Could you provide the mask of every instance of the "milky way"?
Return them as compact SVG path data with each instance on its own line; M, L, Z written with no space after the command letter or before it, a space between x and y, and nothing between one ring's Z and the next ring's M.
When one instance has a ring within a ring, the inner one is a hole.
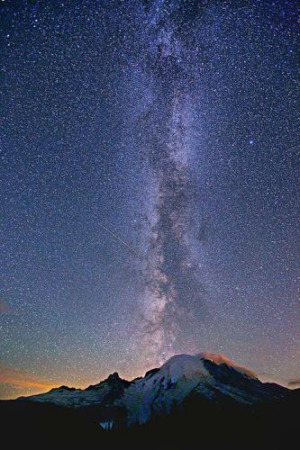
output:
M144 130L142 144L152 169L156 186L152 201L152 210L149 220L151 227L150 246L148 252L145 279L146 283L142 326L144 333L143 345L149 360L162 361L173 354L185 321L191 322L191 312L203 305L203 292L190 250L192 237L190 236L192 188L190 165L190 157L193 150L190 139L193 115L194 79L201 62L201 54L197 64L192 44L192 39L197 30L195 26L195 18L200 9L196 1L191 7L195 15L191 14L192 20L187 20L182 2L163 2L159 1L144 9L146 16L143 22L148 24L142 35L142 48L140 54L145 55L138 66L144 68L146 75L145 80L152 88L151 96L152 101L140 119L140 126ZM190 26L194 28L193 34L186 32ZM190 38L184 41L185 34Z

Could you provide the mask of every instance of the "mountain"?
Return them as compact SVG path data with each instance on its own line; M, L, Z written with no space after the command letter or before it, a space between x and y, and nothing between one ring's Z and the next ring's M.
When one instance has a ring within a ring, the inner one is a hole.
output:
M132 382L122 397L117 403L127 411L127 426L146 423L158 416L169 415L174 409L178 409L190 396L201 398L219 405L226 403L254 404L258 402L282 399L287 395L289 390L274 384L262 383L253 372L234 363L227 358L220 355L208 353L203 353L196 355L176 355L166 362L161 368L148 372L145 377Z
M46 393L16 400L0 402L0 411L2 418L2 429L10 436L26 436L31 441L53 437L66 437L70 440L80 437L95 439L100 448L122 448L127 445L131 448L139 448L176 449L219 448L230 445L231 448L256 448L273 449L290 448L293 437L299 431L297 411L299 407L300 390L293 391L272 383L262 383L254 372L231 361L226 356L209 353L201 353L197 355L176 355L160 367L148 371L144 376L131 381L122 380L117 373L110 375L107 379L85 389L78 389L61 386Z
M26 400L45 403L51 403L61 406L84 409L86 414L90 414L101 423L104 428L131 426L145 424L159 417L168 416L174 411L179 409L191 398L209 402L219 406L230 404L252 405L258 403L283 399L288 395L289 390L276 384L262 383L252 371L236 364L224 356L205 352L197 355L177 355L168 360L162 367L153 369L147 372L144 377L137 378L131 382L121 379L117 373L112 374L105 380L84 390L63 386L53 389L47 393L27 397Z
M95 385L91 385L84 390L62 386L53 389L46 393L32 396L26 397L27 400L45 403L51 403L60 406L79 408L87 406L102 404L105 405L111 405L119 398L123 395L124 391L131 383L120 378L116 371L105 380ZM22 399L26 399L23 396Z

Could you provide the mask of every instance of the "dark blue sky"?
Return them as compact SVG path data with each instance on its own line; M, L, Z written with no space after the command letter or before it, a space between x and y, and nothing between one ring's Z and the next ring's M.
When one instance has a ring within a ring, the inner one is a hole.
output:
M2 397L17 396L59 384L85 386L117 370L125 377L135 377L176 353L220 352L253 369L262 377L286 382L298 378L300 309L299 304L300 205L297 64L298 31L296 1L238 1L150 0L15 1L5 0L0 3L1 88L2 218L3 281L1 288L1 331ZM123 242L112 236L105 228L116 234Z

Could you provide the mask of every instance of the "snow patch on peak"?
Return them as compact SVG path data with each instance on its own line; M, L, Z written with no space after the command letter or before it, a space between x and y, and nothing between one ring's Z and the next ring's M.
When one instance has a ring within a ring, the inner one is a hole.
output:
M192 378L196 375L210 376L204 365L202 361L197 356L191 355L181 354L171 357L160 369L160 375L167 375L172 382L177 380L182 377L188 378Z

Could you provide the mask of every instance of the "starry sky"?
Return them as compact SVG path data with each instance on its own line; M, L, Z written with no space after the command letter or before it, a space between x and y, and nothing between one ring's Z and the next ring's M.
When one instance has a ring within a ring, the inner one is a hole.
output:
M256 371L261 378L295 386L299 378L300 338L300 234L299 227L300 203L297 62L298 39L296 1L290 0L44 0L1 0L0 5L0 89L1 205L2 211L1 234L2 274L0 303L1 399L44 391L61 384L83 388L115 371L129 379L140 375L177 353L218 352Z

